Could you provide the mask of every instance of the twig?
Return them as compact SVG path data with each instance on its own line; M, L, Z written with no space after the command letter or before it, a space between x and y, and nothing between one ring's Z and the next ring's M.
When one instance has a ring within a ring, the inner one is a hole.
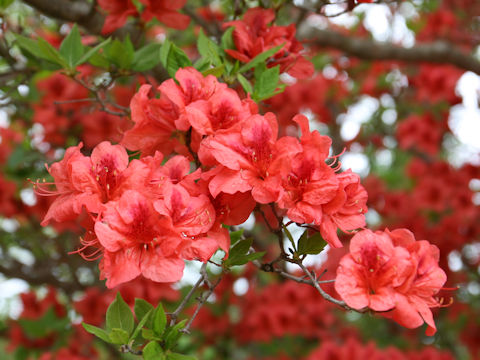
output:
M206 263L204 263L200 271L201 276L183 299L181 303L179 305L175 310L175 311L169 314L170 316L170 326L176 325L175 324L178 317L178 316L183 310L192 297L195 292L201 285L205 280L204 273L202 270L204 268L206 273Z
M142 355L143 353L143 351L141 350L137 350L133 349L130 345L126 344L125 344L120 347L120 351L123 353L130 353L136 355Z
M214 284L210 283L207 276L206 280L206 284L210 287L209 288L203 295L196 300L198 300L198 304L193 314L190 318L185 327L179 331L181 331L187 334L191 332L189 330L193 322L204 304L208 299L222 279L222 278L221 274L220 276Z
M338 300L334 298L322 289L317 281L315 276L304 266L302 262L298 261L293 261L291 262L297 264L310 279L312 283L316 290L320 293L322 297L328 301L333 303L345 309L362 313L364 311L351 308L343 301L342 300Z

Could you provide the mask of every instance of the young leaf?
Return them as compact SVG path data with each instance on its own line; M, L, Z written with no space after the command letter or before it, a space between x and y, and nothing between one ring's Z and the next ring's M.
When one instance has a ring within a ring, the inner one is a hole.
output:
M84 48L81 41L81 37L76 24L75 23L70 32L66 38L62 42L59 49L60 53L67 63L70 68L75 68L78 61L82 56L84 52Z
M142 336L143 338L147 340L161 340L161 338L155 335L152 329L143 328L142 330L141 328Z
M174 77L178 69L181 68L192 66L192 64L190 60L183 50L182 50L175 45L172 43L168 57L167 64L167 71L171 77Z
M268 69L261 73L261 75L256 80L254 87L254 99L258 100L262 100L272 97L278 85L279 75L279 66L275 66L275 67Z
M128 343L129 337L128 333L124 330L119 328L114 328L110 331L109 335L111 343L119 345L126 344Z
M150 341L144 348L142 352L143 358L145 360L161 360L165 359L165 355L162 348L161 348L160 344L155 341Z
M160 61L162 65L166 68L167 68L168 58L169 52L170 54L171 45L172 45L170 41L167 39L166 38L160 50Z
M241 239L243 235L244 229L239 229L241 230L234 231L230 233L230 236L231 246L235 245Z
M96 336L102 340L106 342L110 343L110 339L109 335L105 330L95 326L89 324L83 323L82 324L82 325L86 331Z
M222 36L221 41L221 45L223 49L235 49L235 45L233 39L233 35L234 27L232 26L227 29Z
M180 337L182 333L181 334L180 330L183 329L188 319L184 319L178 323L174 326L167 329L165 337L165 347L166 349L170 349L175 345L177 341Z
M204 34L203 30L200 30L198 37L197 44L197 48L201 56L206 59L212 64L216 67L222 66L222 62L219 56L220 50L217 44L210 39Z
M26 50L33 55L38 56L36 57L44 58L44 56L40 49L38 42L32 39L19 35L15 35L16 42L22 49Z
M132 313L129 307L118 292L116 298L107 309L106 318L106 324L107 330L110 330L116 328L122 329L126 331L129 336L133 330L134 324L134 318Z
M132 64L134 55L134 51L133 46L128 37L124 41L123 43L116 39L105 48L105 52L108 59L120 69L129 69Z
M94 55L102 48L109 44L112 38L108 38L108 39L102 42L94 47L89 49L79 58L75 64L75 66L81 65L87 61Z
M153 311L153 310L154 309L150 310L142 317L134 331L130 337L129 341L130 340L132 340L136 338L139 333L143 328L149 319Z
M268 58L276 54L279 50L283 48L285 44L281 44L264 52L258 55L239 69L238 72L242 73L250 69L255 67L261 63L265 62Z
M253 93L253 89L251 84L242 74L238 73L237 76L238 81L239 81L243 88L245 92L251 94Z
M231 249L229 254L229 258L225 262L225 266L231 266L242 265L250 261L246 257L249 250L252 244L253 240L252 238L248 238L248 239L237 242Z
M223 64L217 67L211 68L202 72L203 76L212 75L216 77L220 77L224 73L225 67Z
M325 240L324 240L319 232L316 233L308 238L308 230L305 231L300 238L298 242L298 254L310 254L315 255L320 253L324 248L327 244Z
M140 299L136 298L135 300L134 309L135 315L138 321L140 321L145 315L145 314L154 309L154 308L150 303L143 299ZM148 327L151 328L151 326Z
M161 337L165 329L166 324L167 320L162 304L160 303L155 310L153 316L153 330L156 335Z
M133 59L132 68L135 71L141 72L146 71L151 69L160 63L160 54L161 44L155 43L150 43L135 52Z
M38 38L38 43L40 50L44 55L46 59L63 67L63 68L67 68L68 66L67 62L59 52L59 51L52 46L52 45L42 38Z
M23 49L27 51L36 57L46 60L59 65L65 67L66 63L65 61L58 52L58 51L42 38L34 40L20 35L15 35L16 43Z

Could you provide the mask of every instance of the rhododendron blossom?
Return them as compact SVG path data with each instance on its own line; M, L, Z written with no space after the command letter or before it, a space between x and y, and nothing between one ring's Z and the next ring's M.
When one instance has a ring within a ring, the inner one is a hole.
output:
M438 248L424 240L416 241L412 233L405 229L398 229L393 231L375 232L364 230L355 235L352 239L350 245L350 252L341 259L337 272L335 289L349 306L355 309L369 308L376 311L381 311L384 316L389 317L409 328L416 328L424 323L428 324L427 335L433 335L436 330L430 308L440 306L439 302L433 297L442 287L446 280L445 272L438 266L439 253Z

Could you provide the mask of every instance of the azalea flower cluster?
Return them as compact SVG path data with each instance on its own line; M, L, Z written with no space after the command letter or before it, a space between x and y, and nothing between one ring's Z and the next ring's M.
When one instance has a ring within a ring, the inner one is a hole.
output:
M121 146L102 141L88 157L80 153L82 144L67 149L64 159L48 168L58 190L50 193L44 185L38 185L37 192L58 195L41 224L46 225L52 220L60 222L74 218L85 210L92 216L82 251L88 258L102 254L101 273L110 288L141 275L158 282L171 282L181 279L185 260L197 259L206 262L218 248L229 252L229 233L222 225L236 225L245 221L257 205L275 203L278 210L295 222L315 226L333 247L342 246L337 234L337 228L347 231L364 227L367 195L357 176L350 171L338 174L335 156L331 158L332 166L327 164L331 138L309 130L308 119L300 114L293 118L303 131L300 139L288 135L277 139L278 125L274 114L258 115L257 106L249 98L241 100L236 92L210 75L205 77L193 68L179 69L175 79L170 79L159 85L160 98L149 97L150 85L143 85L131 101L133 128L125 132ZM125 148L140 152L141 158L130 161ZM193 161L198 167L190 172ZM93 245L95 252L89 252Z
M426 322L428 326L426 334L431 336L437 331L430 308L442 305L433 296L437 294L446 281L446 273L438 266L439 256L439 251L437 247L424 240L416 241L413 234L405 229L398 229L393 231L375 232L364 230L356 234L350 242L350 252L341 259L337 272L337 277L335 283L335 289L349 306L358 310L368 308L378 312L408 328L416 328Z
M276 46L283 45L281 49L268 61L268 66L273 67L280 64L280 72L286 72L290 75L296 78L306 78L313 75L314 69L313 64L309 61L305 59L301 53L303 46L295 37L296 29L295 23L285 26L268 25L275 20L275 11L272 9L264 9L258 7L250 9L246 12L241 20L230 21L223 24L224 28L234 26L233 39L236 49L226 49L225 51L234 58L244 63L248 62L258 55Z

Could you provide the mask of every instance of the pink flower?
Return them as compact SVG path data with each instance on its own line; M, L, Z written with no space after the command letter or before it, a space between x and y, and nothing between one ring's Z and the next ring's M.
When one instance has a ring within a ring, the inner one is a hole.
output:
M341 247L342 245L337 234L337 227L345 232L361 228L365 226L365 218L364 214L367 210L366 203L368 194L360 183L360 179L358 175L349 170L337 175L339 186L334 198L329 203L322 205L323 215L322 222L319 227L323 237L332 247Z
M141 274L147 278L157 282L172 282L177 281L182 277L184 265L183 261L175 251L182 240L175 233L170 232L165 220L155 211L151 202L137 191L127 190L118 201L110 201L106 206L106 210L102 213L102 218L95 223L95 232L100 243L105 249L101 265L101 277L107 279L107 287L112 288L121 283L129 281Z
M381 315L394 320L408 328L415 328L420 326L425 322L428 326L426 334L431 336L437 331L430 308L441 306L434 297L442 287L446 280L445 272L438 266L439 256L439 251L437 247L424 240L416 241L412 233L406 229L398 229L393 231L386 230L385 232L378 231L374 233L369 230L363 230L353 237L350 244L350 253L343 257L337 270L337 277L335 283L335 289L346 303L354 309L362 309L367 307L376 311L382 311Z
M439 256L439 249L425 240L415 241L414 235L408 229L398 229L391 232L386 231L392 239L395 245L400 246L406 249L410 252L412 261L414 268L407 280L400 286L396 288L396 305L393 311L384 316L391 318L403 326L410 328L415 328L420 326L425 322L428 326L426 332L427 336L432 336L436 332L436 328L430 308L441 306L434 297L439 291L445 283L447 278L445 272L438 266Z
M42 184L36 183L36 192L41 195L49 195L58 196L51 205L41 224L45 226L52 220L61 222L73 219L79 215L84 207L90 212L94 213L98 213L102 210L101 199L101 190L91 170L92 165L90 159L79 152L83 145L80 143L78 146L67 149L63 160L53 164L47 169L54 180L56 187L56 191L48 191L45 187L48 183Z
M394 287L402 284L410 273L413 266L410 259L410 255L406 249L394 246L390 237L384 233L374 233L369 230L363 230L353 237L350 244L350 253L344 256L339 263L335 285L335 289L346 303L351 307L357 309L370 308L376 311L387 311L395 307L395 292Z

